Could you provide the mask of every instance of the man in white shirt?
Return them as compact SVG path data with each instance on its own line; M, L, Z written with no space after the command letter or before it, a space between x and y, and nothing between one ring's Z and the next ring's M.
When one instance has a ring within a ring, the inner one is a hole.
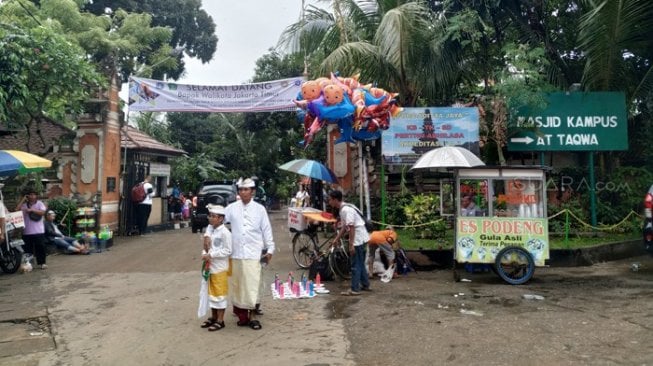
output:
M152 205L152 200L154 196L154 192L153 187L151 183L152 177L148 175L145 178L143 182L145 193L146 193L145 198L142 202L138 203L136 209L136 221L138 225L139 233L141 235L145 235L147 230L147 224L151 213Z
M341 295L348 296L359 296L361 290L370 291L370 286L368 274L365 262L366 258L367 244L370 238L365 226L365 222L361 216L354 207L344 202L342 192L336 190L329 192L328 202L331 207L339 209L340 220L342 224L340 229L333 241L332 245L338 245L341 237L348 233L349 252L351 257L351 267L352 273L351 286L350 290L341 293Z
M247 326L256 330L262 329L259 321L254 319L257 300L261 278L261 259L269 263L274 253L275 247L270 222L265 207L252 199L255 193L255 183L251 178L241 179L237 182L238 192L241 199L230 204L225 210L225 222L230 223L232 234L232 280L230 292L231 293L234 312L239 318L237 325L242 326ZM263 249L267 250L265 257L260 257ZM206 235L210 235L211 228L207 227Z

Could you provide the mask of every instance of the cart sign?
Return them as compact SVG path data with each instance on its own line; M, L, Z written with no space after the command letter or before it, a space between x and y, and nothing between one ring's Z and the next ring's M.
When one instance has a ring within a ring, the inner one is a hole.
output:
M518 113L516 122L508 128L508 150L513 151L607 151L628 150L627 123L625 96L623 92L594 92L590 93L551 93L546 95L548 107L543 110L535 111L529 108L521 108Z
M23 228L24 226L24 218L23 213L22 211L18 211L16 212L11 212L7 213L7 218L6 220L8 225L13 225L13 228Z
M457 231L456 260L460 262L479 263L491 263L502 248L509 246L519 246L527 250L532 256L536 266L543 266L549 257L548 227L547 218L512 218L490 217L457 217Z

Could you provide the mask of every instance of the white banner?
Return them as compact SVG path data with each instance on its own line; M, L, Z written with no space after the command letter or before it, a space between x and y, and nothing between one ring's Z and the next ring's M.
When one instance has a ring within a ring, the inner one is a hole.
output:
M294 111L296 107L293 101L297 96L305 79L301 77L258 83L234 85L211 86L184 84L132 77L129 83L129 111L189 112L259 112Z

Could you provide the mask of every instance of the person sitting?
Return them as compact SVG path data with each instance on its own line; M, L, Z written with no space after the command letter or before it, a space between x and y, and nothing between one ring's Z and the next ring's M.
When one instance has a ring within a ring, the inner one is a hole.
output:
M483 216L482 212L478 209L476 205L472 196L470 195L466 195L462 197L461 202L461 216Z
M90 254L88 245L82 242L81 243L74 238L65 236L58 228L54 221L56 214L53 210L48 210L46 213L46 219L44 223L46 242L54 245L58 248L72 254Z

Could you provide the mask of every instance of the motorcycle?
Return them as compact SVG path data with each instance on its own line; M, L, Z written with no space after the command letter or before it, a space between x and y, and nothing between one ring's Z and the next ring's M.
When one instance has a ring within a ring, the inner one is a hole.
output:
M24 251L23 248L24 243L22 239L18 238L12 238L13 234L16 230L16 226L13 222L6 225L5 231L5 237L0 246L0 269L4 272L10 274L17 272L21 265Z

